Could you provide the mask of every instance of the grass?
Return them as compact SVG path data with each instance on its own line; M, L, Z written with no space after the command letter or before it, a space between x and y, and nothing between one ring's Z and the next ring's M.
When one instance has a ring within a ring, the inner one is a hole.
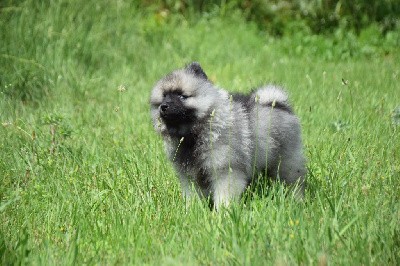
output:
M15 264L240 264L255 265L284 264L397 265L400 260L400 138L394 110L400 105L399 70L399 50L395 47L390 51L343 59L329 59L316 53L291 53L300 43L290 44L290 39L271 39L236 15L226 16L210 14L193 23L176 16L139 10L122 1L110 3L105 1L51 1L46 4L34 0L19 2L10 1L1 5L0 18L0 159L0 258L2 265ZM186 210L176 176L164 154L161 139L154 132L150 120L148 99L152 86L162 75L193 60L200 61L214 83L231 91L247 91L266 82L276 82L287 87L296 112L301 118L309 171L305 203L298 203L284 195L284 188L277 183L268 188L265 194L256 194L220 212L212 212L202 203L196 202Z

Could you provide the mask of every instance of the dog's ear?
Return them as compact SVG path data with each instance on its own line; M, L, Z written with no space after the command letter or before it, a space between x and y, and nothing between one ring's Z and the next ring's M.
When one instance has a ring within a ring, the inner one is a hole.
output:
M186 66L186 70L191 73L198 77L202 78L207 80L208 78L204 71L203 70L198 62L193 62Z

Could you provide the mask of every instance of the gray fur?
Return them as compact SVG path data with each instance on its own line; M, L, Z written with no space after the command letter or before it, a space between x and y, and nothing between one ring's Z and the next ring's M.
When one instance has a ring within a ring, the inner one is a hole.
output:
M190 198L195 194L206 197L211 197L216 208L228 204L231 200L239 198L241 194L257 173L268 169L268 175L274 179L278 178L284 182L291 185L296 184L296 194L298 198L303 198L306 171L301 138L301 132L299 120L293 113L288 101L287 94L279 87L270 85L257 89L249 95L242 95L231 97L226 91L215 87L204 72L198 63L194 62L184 68L175 71L158 81L151 93L151 115L155 129L163 136L166 152L178 172L184 197ZM193 111L194 121L171 125L171 123L160 116L160 107L164 102L164 94L180 91L186 98L182 100L183 107ZM254 167L257 172L253 173Z

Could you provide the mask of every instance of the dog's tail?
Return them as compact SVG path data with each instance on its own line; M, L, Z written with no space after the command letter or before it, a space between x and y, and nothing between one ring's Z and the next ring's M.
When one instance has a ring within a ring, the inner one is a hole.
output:
M255 91L255 99L257 103L266 106L270 106L270 107L279 109L284 110L291 113L293 112L288 100L288 96L286 92L280 87L275 85L267 85L265 86L260 88Z

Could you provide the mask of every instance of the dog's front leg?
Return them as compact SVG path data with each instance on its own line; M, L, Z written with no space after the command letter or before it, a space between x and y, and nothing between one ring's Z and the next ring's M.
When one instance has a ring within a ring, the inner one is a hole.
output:
M179 178L181 186L182 191L182 195L185 201L187 207L188 206L189 206L191 202L194 198L200 199L203 198L207 198L208 194L197 185L195 181L194 181L189 177L183 174L180 174Z
M212 195L214 204L214 208L218 210L223 206L227 206L233 200L238 200L248 184L247 179L245 173L239 170L226 170L215 173L212 183Z

